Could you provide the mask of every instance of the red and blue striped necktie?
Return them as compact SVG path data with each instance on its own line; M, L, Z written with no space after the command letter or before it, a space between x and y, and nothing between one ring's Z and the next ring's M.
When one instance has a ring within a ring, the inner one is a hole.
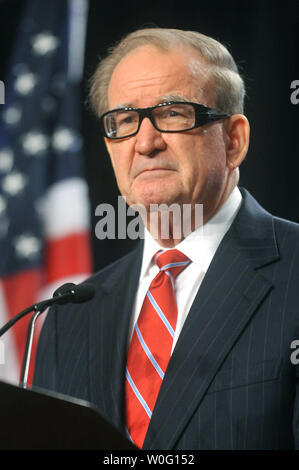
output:
M160 270L151 283L144 300L133 334L129 348L127 361L125 389L126 397L126 418L127 432L134 443L140 448L142 447L156 401L170 358L177 320L177 306L174 288L175 277L190 263L189 258L175 248L164 252L160 251L155 254L154 259Z

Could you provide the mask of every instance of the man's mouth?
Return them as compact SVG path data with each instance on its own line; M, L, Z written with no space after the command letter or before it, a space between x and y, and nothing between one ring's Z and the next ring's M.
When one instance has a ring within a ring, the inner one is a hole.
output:
M140 171L137 176L141 176L142 175L144 176L154 174L158 175L160 173L172 171L174 171L169 168L161 167L155 167L151 168L146 168Z

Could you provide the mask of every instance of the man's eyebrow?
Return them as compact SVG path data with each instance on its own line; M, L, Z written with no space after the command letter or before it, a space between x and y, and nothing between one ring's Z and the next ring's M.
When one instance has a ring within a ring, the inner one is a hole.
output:
M188 102L189 100L184 95L180 94L168 94L161 97L159 97L156 101L156 105L167 102L171 101ZM116 105L109 111L112 111L125 108L136 108L138 107L131 104L133 103L120 103Z
M116 110L124 108L131 108L133 107L132 104L128 103L121 103L116 105L109 111L111 111Z
M159 99L159 103L162 103L170 101L175 101L188 102L189 100L184 95L180 94L168 94L166 95L165 95Z

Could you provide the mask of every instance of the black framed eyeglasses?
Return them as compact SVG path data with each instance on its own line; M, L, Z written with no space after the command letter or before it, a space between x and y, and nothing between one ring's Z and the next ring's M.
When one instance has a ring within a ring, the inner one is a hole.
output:
M155 106L144 108L136 108L130 107L117 109L106 112L100 117L102 130L104 136L110 139L120 139L132 136L138 133L140 127L142 122L145 117L149 118L152 124L158 131L169 133L182 132L190 130L218 120L230 117L228 114L201 104L191 102L173 101L158 104Z

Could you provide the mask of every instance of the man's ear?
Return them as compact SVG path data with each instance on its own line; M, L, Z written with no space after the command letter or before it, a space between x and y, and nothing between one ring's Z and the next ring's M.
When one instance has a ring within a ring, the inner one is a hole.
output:
M110 140L105 137L104 136L104 140L106 148L109 154L110 156L111 154L111 144Z
M244 159L247 153L249 145L250 128L248 120L244 115L240 114L235 114L225 121L225 130L227 138L227 164L228 168L233 169L239 167Z
M114 170L114 162L112 149L112 145L111 140L105 137L104 136L104 140L107 151L109 155L110 159L113 168Z

